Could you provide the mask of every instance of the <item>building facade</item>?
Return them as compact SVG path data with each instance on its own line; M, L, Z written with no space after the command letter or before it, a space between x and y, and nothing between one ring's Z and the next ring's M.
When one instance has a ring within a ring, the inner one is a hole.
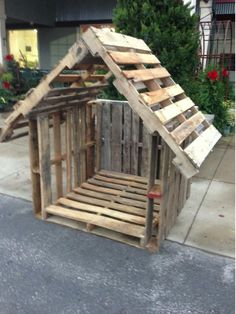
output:
M22 66L38 67L44 69L50 69L63 57L69 48L86 28L86 26L92 24L99 27L112 25L112 12L115 7L117 0L86 0L88 1L74 0L67 1L61 0L20 0L0 0L0 64L6 52L12 53ZM192 12L198 14L199 18L199 28L201 35L201 46L199 52L202 68L211 63L223 65L232 71L231 76L233 80L235 64L234 60L235 54L235 17L234 13L235 7L235 0L182 0L186 3L190 1L192 6Z
M0 0L0 29L1 33L0 50L0 63L3 63L3 58L7 51L15 56L15 58L22 66L39 67L43 69L50 69L64 56L68 49L75 41L83 30L85 25L92 24L100 27L103 25L111 25L112 21L112 12L116 4L116 0L86 0L88 1L74 0L67 1L59 0L33 0L21 0L23 1L14 0Z

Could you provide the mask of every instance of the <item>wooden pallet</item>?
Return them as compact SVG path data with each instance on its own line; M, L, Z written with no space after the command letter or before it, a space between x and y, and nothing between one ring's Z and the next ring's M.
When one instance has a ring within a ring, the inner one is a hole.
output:
M83 34L83 39L91 52L96 56L100 55L103 60L114 75L116 79L113 83L120 93L126 97L131 107L142 119L145 125L151 134L158 132L170 147L176 155L175 164L188 179L198 172L199 168L221 135L212 125L211 127L202 113L198 111L191 99L186 96L182 88L174 82L167 70L161 66L160 61L152 54L150 49L142 40L116 33L108 29L99 30L91 27L87 32ZM196 130L201 126L204 132L200 133Z
M22 121L30 115L32 110L34 111L38 109L42 112L42 107L46 106L48 110L58 110L57 106L64 107L71 105L82 98L87 101L95 99L100 89L104 87L109 74L105 75L96 75L97 66L83 64L89 60L86 59L89 54L88 50L83 42L79 41L73 45L65 56L48 75L46 75L36 87L28 91L24 99L17 102L14 106L14 111L5 119L3 127L0 130L0 142L29 134L24 130L19 134L13 134L16 129L22 128L24 124ZM66 83L69 87L54 88L54 83L59 83L57 82ZM63 74L63 71L70 69L74 74ZM83 73L79 73L78 70L83 70ZM101 64L99 67L105 68ZM87 92L87 98L85 97Z
M145 221L147 201L147 187L148 179L140 176L129 175L111 171L101 170L86 182L82 183L80 187L75 188L64 197L59 198L56 203L48 206L44 209L47 215L46 221L54 222L92 233L110 238L126 243L141 247L143 246L142 240L145 234ZM153 226L153 230L157 232L158 220L160 205L160 199L156 199L154 207ZM156 181L156 185L160 185L160 181Z
M154 135L158 132L169 146L176 156L174 163L188 179L197 173L200 166L221 136L219 132L207 122L204 116L194 105L190 98L186 96L182 88L173 81L170 74L160 63L157 57L152 54L150 49L142 40L116 33L108 29L98 29L90 27L83 35L81 40L74 45L63 59L42 81L36 88L30 91L25 99L17 104L14 111L6 120L0 135L0 142L11 136L12 131L19 121L48 98L54 105L60 103L61 107L65 103L76 101L79 96L75 93L57 95L54 100L52 84L55 81L69 82L71 89L81 86L85 86L87 81L94 85L102 85L112 74L116 77L113 83L119 92L127 98L130 106L142 120L149 133ZM64 69L78 69L87 69L83 74L63 74ZM106 75L97 74L96 69L105 65L108 70ZM96 93L88 95L90 100L95 99Z

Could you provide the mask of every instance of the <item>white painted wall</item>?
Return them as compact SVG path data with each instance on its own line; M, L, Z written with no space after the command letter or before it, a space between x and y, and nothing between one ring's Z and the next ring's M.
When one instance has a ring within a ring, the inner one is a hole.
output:
M6 18L5 11L5 5L4 0L0 0L0 64L3 64L4 58L4 57L7 53L7 48L6 33L6 29L5 22Z

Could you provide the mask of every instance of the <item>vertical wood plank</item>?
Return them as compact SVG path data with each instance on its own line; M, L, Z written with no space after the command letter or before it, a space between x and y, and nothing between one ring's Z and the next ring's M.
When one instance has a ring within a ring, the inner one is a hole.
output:
M175 206L174 202L175 198L175 179L176 175L175 171L175 167L172 162L172 161L175 156L171 150L170 153L169 162L170 172L169 177L168 192L167 209L166 214L165 233L167 236L169 232L171 227L172 220L172 216Z
M94 145L87 145L90 143L95 140L95 136L94 131L95 133L94 122L94 118L93 109L91 105L87 105L86 108L86 139L87 149L86 153L87 157L87 161L86 165L87 169L87 178L91 178L94 174L95 162L94 149Z
M144 125L143 124L142 131L142 154L141 161L142 159L141 168L141 176L147 177L148 176L148 172L150 163L150 153L149 155L150 147L150 136L146 129Z
M180 171L176 168L175 169L175 184L174 201L174 208L172 213L171 224L170 229L175 223L177 218L179 205L180 193L180 183L181 175Z
M50 152L50 148L49 125L49 119L47 115L39 115L37 118L38 137L39 149L39 155L40 177L41 198L42 212L42 218L45 219L47 218L47 215L45 211L45 208L52 203L51 180L51 173Z
M53 114L53 129L54 149L54 159L57 160L55 167L56 186L57 198L61 197L63 194L63 187L62 168L62 161L58 159L60 159L62 155L61 148L61 128L60 124L61 122L60 113L57 113Z
M111 167L112 171L116 171L121 172L121 167L122 157L121 153L122 127L122 104L113 104L112 107L112 121L111 142L111 150L112 154L111 163Z
M40 185L39 164L39 155L38 138L37 125L37 121L35 120L30 120L29 123L29 150L30 162L31 170L32 192L32 197L34 209L35 214L41 214L41 194Z
M157 136L151 136L151 141L150 162L149 171L148 188L148 192L154 186L156 177L157 153L158 149L157 144L157 140L158 140ZM148 198L147 199L147 208L146 212L145 231L145 236L143 241L143 245L147 245L152 235L152 227L153 217L154 199Z
M85 103L83 106L79 108L80 114L80 118L79 123L80 123L79 127L80 131L80 141L79 139L80 145L80 179L81 183L85 182L87 177L86 168L86 146L85 148L86 142L86 110L85 105L86 107Z
M103 105L100 103L99 102L96 106L96 172L97 172L101 169L102 165L101 157L102 151L102 123Z
M72 127L73 131L73 151L74 169L74 186L77 187L80 185L80 175L79 171L80 157L80 152L79 131L80 133L79 126L79 120L80 118L79 113L79 109L77 105L73 110L72 115L73 123Z
M131 109L128 104L124 104L124 121L123 130L124 134L123 145L123 172L126 173L130 174L131 172L131 126L132 120L131 122L132 113Z
M131 174L136 175L138 175L138 152L139 134L139 118L137 114L133 111L132 112L132 137L131 156Z
M102 155L102 162L101 160L102 166L102 168L107 170L111 170L111 103L104 103L103 106L102 125L102 137L104 140L104 142L102 146L102 152L101 157Z
M70 192L72 189L72 153L71 155L72 147L72 129L71 116L71 112L69 109L66 113L66 133L65 131L66 137L66 182L67 192Z
M167 211L168 189L169 181L168 177L169 169L169 162L170 150L167 144L164 144L163 147L161 157L161 164L162 166L160 171L161 185L162 198L159 215L158 231L157 238L157 245L158 249L159 249L161 242L165 237L165 228L167 221Z

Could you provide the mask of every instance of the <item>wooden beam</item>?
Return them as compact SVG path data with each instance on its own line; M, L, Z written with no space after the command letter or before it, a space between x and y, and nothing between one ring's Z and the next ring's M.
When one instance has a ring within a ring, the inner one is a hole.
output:
M46 220L47 216L45 209L48 206L52 203L51 180L51 173L50 154L50 150L49 127L49 120L47 115L40 115L37 119L38 136L39 152L39 158L40 180L41 198L42 214L42 218Z

